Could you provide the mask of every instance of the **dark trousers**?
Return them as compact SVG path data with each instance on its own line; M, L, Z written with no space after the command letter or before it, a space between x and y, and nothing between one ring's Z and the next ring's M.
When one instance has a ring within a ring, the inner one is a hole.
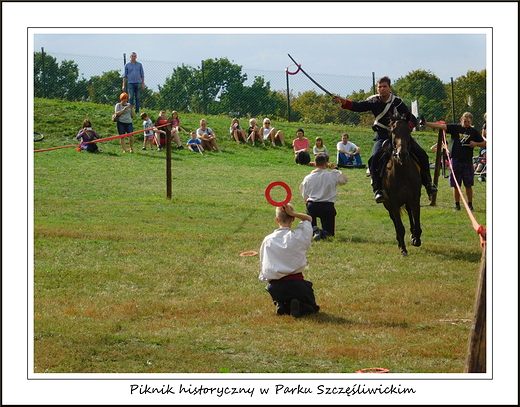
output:
M91 144L87 144L87 151L92 152L96 152L98 149L97 143L89 143Z
M319 218L321 221L322 229L326 231L330 235L334 236L335 232L335 218L337 213L333 202L314 202L308 201L306 205L306 213L312 217L312 227L317 226L317 219Z
M290 314L290 303L292 299L297 299L300 303L300 311L302 315L315 313L319 311L319 307L316 303L312 282L305 280L271 280L266 288L277 306L283 309L286 314Z
M382 189L381 180L381 172L384 159L384 150L381 146L385 140L377 139L372 150L372 154L368 162L371 176L373 189L374 191ZM426 186L432 182L432 180L429 165L429 159L427 154L423 148L414 140L412 140L410 151L416 158L420 168L421 180L422 184ZM387 141L391 143L391 140Z

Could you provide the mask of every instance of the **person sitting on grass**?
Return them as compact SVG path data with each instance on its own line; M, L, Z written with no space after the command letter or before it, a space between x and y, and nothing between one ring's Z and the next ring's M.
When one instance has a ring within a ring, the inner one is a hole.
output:
M271 127L271 123L269 118L264 118L263 123L263 127L259 130L263 138L264 142L268 140L271 142L273 147L276 146L276 141L280 142L282 146L285 146L284 136L282 131L275 128Z
M200 119L200 128L196 129L197 138L202 141L202 145L205 151L210 151L214 150L222 153L216 141L216 136L212 129L208 127L205 119Z
M204 150L201 140L197 138L197 135L195 131L191 131L190 134L191 138L187 141L188 150L192 152L199 152L201 153L201 155Z
M230 125L230 132L231 138L234 138L237 143L240 143L241 138L244 143L247 143L247 138L245 132L242 128L239 123L239 121L237 118L233 118L233 119Z
M296 164L305 165L310 164L310 143L308 138L304 137L304 130L300 128L296 133L297 138L293 140L293 144L292 144L294 151L295 155L294 159Z
M178 116L178 112L174 110L171 116L167 121L168 125L166 127L166 131L170 131L171 135L172 142L175 141L178 150L182 150L184 147L181 142L179 134L181 130L185 133L189 133L180 125L180 120Z
M265 146L265 144L262 137L261 138L260 129L255 118L251 118L249 121L248 137L248 141L250 138L252 142L252 144L254 147L256 142L261 142L262 146Z
M90 120L86 119L83 122L83 127L78 133L76 137L78 140L82 140L79 149L82 150L86 150L90 152L97 152L102 153L103 151L98 148L97 143L89 143L87 142L102 138L93 130Z
M261 271L258 280L269 283L266 287L276 307L276 314L281 315L288 314L296 318L318 312L320 308L316 303L312 282L305 280L302 272L307 263L306 252L310 248L313 231L311 222L313 218L306 214L294 212L294 207L290 203L276 208L276 220L280 227L264 238L260 250ZM291 228L295 218L302 220L293 232Z
M342 135L342 141L337 143L337 163L338 167L342 168L346 168L348 166L354 166L354 161L356 167L364 168L365 167L362 163L360 152L360 148L349 140L349 135L346 133Z
M323 140L321 137L316 137L315 142L313 149L314 159L315 157L315 160L318 155L325 155L328 161L329 157L329 153L327 147L324 145Z
M162 129L167 126L168 120L166 117L166 111L162 110L161 110L158 117L156 121L156 126L158 126ZM166 142L167 138L166 133L163 129L163 133L159 133L159 137L156 138L156 143L159 151L166 146Z

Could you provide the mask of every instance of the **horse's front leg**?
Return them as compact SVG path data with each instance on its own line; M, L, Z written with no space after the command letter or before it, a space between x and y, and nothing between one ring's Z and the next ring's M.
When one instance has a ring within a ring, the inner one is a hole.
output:
M403 257L409 255L406 248L404 239L405 235L405 228L402 222L401 216L399 208L386 207L394 224L396 232L396 238L398 242L398 246L401 250L401 254Z
M417 247L421 246L421 238L422 230L420 224L420 202L417 202L412 205L407 204L406 209L409 217L411 237L412 245Z

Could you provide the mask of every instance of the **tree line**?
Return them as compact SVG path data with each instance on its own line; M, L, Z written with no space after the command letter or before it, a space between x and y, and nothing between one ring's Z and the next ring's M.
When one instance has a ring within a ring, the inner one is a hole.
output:
M181 65L175 68L156 93L147 87L142 91L141 105L147 109L186 112L244 117L266 117L320 124L329 123L370 126L374 118L369 113L357 113L334 108L330 96L310 91L287 95L287 91L271 89L271 84L262 76L255 76L251 85L244 85L248 78L242 71L242 66L232 63L226 58L203 60L200 66ZM458 121L464 111L473 112L475 126L481 126L486 108L486 70L472 71L446 84L428 70L413 71L393 82L393 92L410 107L413 101L417 101L420 114L430 120ZM121 91L122 78L119 70L112 70L87 79L79 77L78 65L73 60L65 60L60 63L51 54L34 52L34 97L53 98L113 105ZM362 101L374 93L374 89L362 89L349 95L341 95L355 101Z

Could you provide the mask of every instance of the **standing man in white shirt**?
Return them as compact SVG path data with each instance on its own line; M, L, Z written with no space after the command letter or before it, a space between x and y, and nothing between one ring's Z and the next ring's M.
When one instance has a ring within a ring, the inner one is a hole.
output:
M277 308L276 313L280 315L289 314L296 318L319 311L319 306L316 304L312 282L305 280L302 272L307 263L306 254L311 245L312 229L310 216L302 213L296 213L291 203L276 208L276 220L280 227L264 238L260 250L261 271L259 277L259 281L268 282L266 289L271 296ZM296 217L301 220L293 232L291 227Z
M315 157L315 169L308 175L304 179L300 185L299 189L306 204L306 213L312 217L313 235L315 241L331 236L335 235L335 218L337 213L335 207L335 203L337 199L337 186L347 184L347 177L338 169L327 170L327 167L334 168L333 164L327 162L327 158L321 154ZM317 221L318 217L321 221L322 229L317 226Z

